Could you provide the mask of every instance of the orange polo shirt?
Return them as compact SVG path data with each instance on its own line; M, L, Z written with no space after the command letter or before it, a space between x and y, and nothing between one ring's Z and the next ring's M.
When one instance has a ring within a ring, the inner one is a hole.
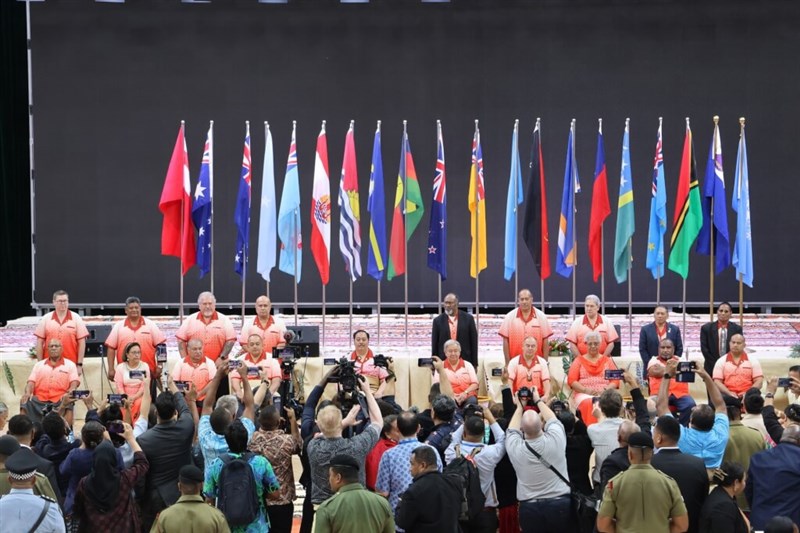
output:
M77 368L74 362L63 357L55 365L51 364L49 358L38 362L34 366L28 380L34 384L34 388L33 395L43 402L58 402L69 389L72 383L80 381Z
M250 335L257 334L261 335L264 350L267 354L271 354L274 347L282 347L286 344L283 336L286 331L286 327L282 320L270 316L264 328L257 316L251 324L247 324L242 327L238 341L242 346L246 346Z
M519 389L526 386L530 389L536 388L541 397L544 393L544 382L550 380L549 369L546 362L535 355L529 366L522 355L514 358L509 362L507 372L511 381L512 391L515 395Z
M44 316L37 326L34 335L43 341L44 347L43 353L44 360L49 357L47 346L49 340L56 338L61 341L63 349L62 353L63 357L75 363L78 363L78 341L89 336L89 333L82 319L78 314L74 314L68 309L63 321L59 321L58 317L55 311L49 313Z
M531 312L526 320L523 316L521 310L517 308L511 311L505 316L498 332L501 337L508 340L509 348L509 359L522 354L522 348L524 339L529 336L535 338L537 342L537 350L536 355L541 356L543 353L543 342L551 336L553 332L544 313L532 306Z
M257 367L264 376L264 379L270 381L275 378L281 378L282 374L279 361L268 356L261 357L257 362L253 360L251 355L248 352L242 360L247 367ZM229 374L231 381L241 381L242 379L238 372L232 370ZM253 389L260 385L261 377L248 379Z
M216 373L216 367L213 361L206 357L205 360L197 364L193 363L188 355L183 359L178 361L174 366L171 374L174 381L190 381L194 383L196 389L199 391L207 385L214 377ZM203 400L206 395L198 395L197 400Z
M140 317L138 325L134 328L129 319L117 322L112 329L105 343L108 348L116 349L116 364L122 363L123 352L129 343L136 342L140 344L142 353L141 360L147 364L151 372L155 372L157 365L155 355L157 345L166 342L166 338L155 322L144 317Z
M461 359L453 368L447 360L444 361L444 369L448 377L453 390L454 394L462 394L473 384L478 385L477 375L473 366L470 362ZM439 383L439 374L434 372L433 383ZM470 396L477 396L477 390L470 392Z
M235 341L236 337L234 329L229 319L224 315L215 311L208 322L204 320L200 312L193 314L184 321L179 328L176 334L176 338L183 342L187 342L195 337L203 340L204 356L215 362L221 353L227 341Z
M593 328L586 315L575 319L568 331L566 337L567 340L577 345L578 351L582 356L589 352L584 340L585 335L592 331L599 333L601 337L599 352L604 353L608 345L618 340L618 336L614 327L610 320L605 316L598 314Z
M732 392L738 395L742 394L752 387L755 379L763 376L763 372L759 362L755 359L750 359L746 353L742 354L738 363L734 362L733 355L729 352L725 357L717 360L714 367L712 376L714 380L719 380Z
M673 375L668 389L669 395L673 395L677 398L680 398L689 394L689 383L680 383L675 380ZM663 379L662 377L654 377L648 373L649 391L651 395L657 395ZM666 368L666 364L662 361L660 357L652 357L647 366L648 370L655 366ZM673 356L673 360L680 360L678 356Z

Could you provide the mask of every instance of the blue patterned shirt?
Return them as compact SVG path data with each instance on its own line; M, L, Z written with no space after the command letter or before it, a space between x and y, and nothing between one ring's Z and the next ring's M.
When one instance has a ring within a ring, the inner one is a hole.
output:
M253 522L246 526L231 527L231 533L267 533L269 529L269 523L264 504L265 493L271 493L279 489L280 485L271 465L267 459L260 455L255 454L247 461L253 470L256 483L257 495L260 507L259 516ZM210 498L217 498L219 494L219 479L223 464L222 460L218 458L211 463L206 465L203 493ZM229 453L231 457L240 458L242 454Z
M224 453L228 453L229 448L224 436L214 432L210 423L210 415L204 415L200 417L198 428L198 439L204 459L205 465L208 465ZM247 418L239 418L247 431L249 442L255 431L254 422Z
M429 446L421 442L414 436L401 439L396 446L387 450L381 457L376 484L376 492L383 493L388 493L388 500L394 514L395 513L402 493L406 491L413 481L410 471L410 460L412 452L419 446ZM442 462L437 452L437 471L442 472Z

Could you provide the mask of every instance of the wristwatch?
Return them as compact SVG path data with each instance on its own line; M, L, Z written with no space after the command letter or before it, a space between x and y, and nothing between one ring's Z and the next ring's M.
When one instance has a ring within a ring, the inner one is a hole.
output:
M773 399L774 397L774 393L767 393L766 395L765 393L765 398L769 399Z
M663 378L667 379L671 379L673 376L668 373L665 372L663 376Z

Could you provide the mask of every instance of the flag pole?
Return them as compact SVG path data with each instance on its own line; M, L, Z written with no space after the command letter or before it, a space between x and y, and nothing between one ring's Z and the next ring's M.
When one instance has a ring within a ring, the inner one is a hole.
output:
M575 204L575 197L576 193L574 185L574 177L570 175L569 179L573 180L572 193L573 206L572 243L572 250L574 258L573 262L571 275L572 279L572 319L574 320L577 314L576 283L577 255L576 229L575 218L576 211ZM572 145L571 149L573 161L571 162L574 172L575 147L576 121L573 117L571 124L572 136Z
M540 273L540 285L541 305L541 309L543 313L545 309L545 296L544 279L541 278L541 271ZM539 129L540 141L541 139L541 118L537 116L534 131L538 128ZM540 244L546 246L548 244L543 242L540 235ZM517 293L512 301L516 302ZM534 154L534 157L538 157L540 154ZM540 173L539 179L541 179L541 168ZM533 175L531 179L535 179ZM545 218L547 213L544 213ZM541 249L540 254L541 256Z
M349 331L352 332L353 330L353 281L351 275L349 286ZM353 336L349 335L349 347L352 346L352 337Z
M407 120L403 120L403 149L401 155L402 159L401 166L404 170L404 176L402 177L403 193L403 203L401 211L403 215L403 235L404 257L404 264L403 268L404 274L404 329L405 347L408 348L408 277L409 275L407 267L408 263L407 258L407 253L408 249L407 242L407 215L406 211L407 207L407 161L406 157L407 141Z
M738 278L739 284L739 315L740 326L744 327L743 312L743 275L740 270ZM740 143L743 136L744 136L745 122L745 117L740 117L739 121L740 123ZM743 150L739 150L738 158L739 157L738 165L739 171L741 174L743 162L742 160ZM740 189L742 185L740 176L737 176ZM748 213L749 211L749 205L748 207Z
M656 265L656 269L658 276L656 279L657 283L656 291L657 289L656 298L656 305L661 305L660 294L660 280L663 275L663 266ZM663 117L659 117L659 132L662 132ZM660 244L663 245L663 236Z
M297 267L298 261L298 243L295 241L293 253L294 259L293 263L294 291L294 325L298 326L298 285L297 281L298 275ZM295 207L292 225L292 230L295 237L297 236L297 231L299 216L299 209ZM293 138L296 138L296 120L292 120L293 130Z
M515 232L514 236L515 240L514 244L515 250L514 279L515 277L514 286L514 298L516 298L518 294L519 276L518 253L519 252L518 245L518 239L517 230L519 226L518 223L518 211L517 207L518 189L518 180L513 178L514 188L514 204ZM518 134L519 124L519 119L515 120L514 130L515 138ZM516 154L512 154L512 157L517 156L518 158L518 153Z
M478 178L479 170L477 156L477 147L480 143L478 123L478 119L475 119L476 156L475 167L475 205L475 222L473 227L475 238L475 256L474 260L475 272L475 290L476 312L476 329L480 333L480 318L479 295L479 253L480 247L479 220L480 212Z
M710 259L709 264L710 282L709 305L709 320L713 322L714 293L715 271L714 273L715 258L714 235L713 215L715 198L712 195L711 200L711 213L707 213L710 217ZM712 157L716 158L716 146L717 132L719 117L715 115L713 118L714 126L714 132L712 140Z
M437 310L437 314L442 314L442 276L440 271L438 274L438 293ZM437 120L437 151L438 149L438 141L441 134L441 120Z
M214 120L210 120L211 140L211 145L209 167L210 167L209 178L210 178L209 191L211 202L210 219L211 217L210 232L210 240L211 244L210 253L210 272L211 276L210 283L210 291L214 294L214 256L215 256L213 247L214 239L213 237L214 233L214 213L213 190L214 179L213 178L213 130Z
M600 242L601 254L601 271L600 275L601 289L601 309L602 314L606 314L605 291L604 259L604 235L603 224L601 224ZM602 118L598 118L599 127L599 131L602 136Z
M377 290L377 345L380 350L381 344L381 282L381 278L376 280ZM376 125L377 132L380 132L381 124L381 120L377 120L377 127ZM381 277L382 279L382 270L381 272ZM381 177L382 180L382 174Z
M326 286L324 283L322 286L322 346L325 347L326 319Z
M686 331L686 278L683 278L683 284L682 282L683 287L682 292L682 332L687 332ZM688 347L686 353L688 361Z
M628 267L628 310L629 332L629 346L633 346L633 337L632 314L632 256L629 256ZM628 250L632 250L632 238L629 237Z
M247 254L249 242L245 241L242 250L242 280L241 303L241 315L242 325L244 325L245 317L245 306L246 284ZM248 238L249 236L249 222L250 224L249 215L250 200L248 197L248 218L247 222L248 226ZM247 136L249 137L250 132L249 127L249 120L245 120ZM251 182L252 180L252 165L250 169L251 173Z
M185 208L185 194L181 194L181 220L180 241L181 257L179 266L180 282L180 298L179 309L180 323L182 323L184 315L184 284L183 267L184 263L183 244L183 237L185 229L184 226L184 217L183 213ZM181 131L184 142L184 152L186 147L185 136L185 121L181 119Z

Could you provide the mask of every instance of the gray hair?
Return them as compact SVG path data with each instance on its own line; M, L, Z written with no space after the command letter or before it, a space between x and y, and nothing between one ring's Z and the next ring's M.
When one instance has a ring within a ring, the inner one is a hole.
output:
M602 304L598 296L594 294L590 294L585 297L585 302L588 301L593 301L598 307Z
M444 343L443 348L445 352L446 352L449 347L454 345L458 347L459 351L461 351L461 346L459 342L457 340L453 339L449 339Z
M585 334L583 339L584 343L591 339L595 339L599 342L602 342L602 337L599 332L595 331L591 331Z
M1 402L0 403L0 415L4 414L8 412L8 407L5 403Z
M235 420L238 409L238 400L236 396L232 394L229 394L219 397L216 403L215 408L224 408L230 413L232 418Z
M200 305L201 300L206 297L210 297L213 301L215 303L216 303L216 299L213 293L209 291L203 291L205 292L201 292L198 296L198 305Z

